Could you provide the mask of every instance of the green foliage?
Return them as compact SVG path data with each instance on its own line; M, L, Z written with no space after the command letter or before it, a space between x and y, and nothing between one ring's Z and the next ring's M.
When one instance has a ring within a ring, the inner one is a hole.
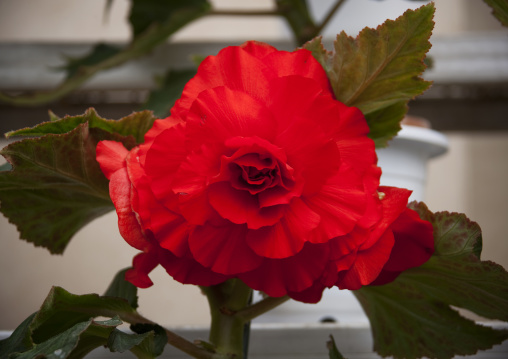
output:
M168 340L165 330L161 327L159 325L139 323L131 325L130 329L134 332L141 336L145 336L152 333L154 334L153 340L140 342L140 344L130 350L139 357L141 357L140 354L145 353L152 353L157 355L161 355Z
M508 26L508 1L504 0L484 0L484 2L488 4L493 10L492 12L495 17L501 22L503 26Z
M299 45L303 44L318 35L318 31L317 26L310 15L306 0L276 0L275 3L277 7L277 10L280 14L286 20L292 31L296 41Z
M183 89L187 82L196 74L196 70L191 69L189 70L169 70L159 82L160 84L159 88L151 92L147 101L143 106L143 108L153 111L156 116L162 118L167 117L176 100L181 96Z
M500 265L487 261L481 261L479 257L481 250L481 231L477 224L469 220L462 214L442 212L433 214L422 204L412 206L423 219L430 221L434 228L435 252L429 261L420 267L411 269L403 273L393 282L387 285L366 287L354 292L370 319L375 343L374 348L380 355L411 359L425 356L431 358L450 358L456 355L471 355L478 351L488 349L508 338L508 330L498 330L480 325L459 315L451 306L467 309L483 317L508 321L508 274Z
M53 253L62 253L72 236L87 223L113 209L109 195L108 182L102 173L96 160L95 147L100 140L113 140L122 142L128 149L142 141L145 132L152 126L154 119L150 112L143 112L131 115L119 121L105 120L99 117L93 109L80 116L67 117L63 119L44 123L34 127L12 132L8 136L42 136L12 143L0 151L14 169L0 172L0 211L19 229L21 238L48 249Z
M13 359L52 358L81 358L97 347L103 346L107 343L106 339L116 327L123 323L117 318L105 321L95 321L91 319L85 322L79 323L47 340L40 343L34 344L30 350L19 353L12 353L8 358Z
M79 71L84 71L84 68L94 66L118 54L122 50L119 47L101 43L94 46L92 50L88 54L83 57L77 58L68 58L67 64L61 68L67 71L67 78L71 78L74 76L79 75Z
M53 90L12 96L0 92L0 102L4 102L19 105L38 105L48 103L66 95L80 86L99 72L108 69L119 66L129 61L148 54L156 47L165 42L172 35L191 22L207 14L211 8L210 4L205 0L178 1L170 0L133 0L129 18L132 26L133 36L130 43L125 47L121 49L108 45L98 45L87 54L80 58L72 58L62 68L67 70L68 74L65 80Z
M129 21L131 25L134 37L137 37L150 27L156 24L161 24L169 20L175 20L179 17L185 17L192 13L200 14L201 12L209 10L210 6L209 2L206 0L188 0L184 1L166 0L131 0L132 4L129 16Z
M100 117L94 109L90 107L83 115L73 116L67 116L62 119L60 119L53 114L50 117L51 121L42 123L31 128L26 128L10 132L6 134L7 138L18 136L40 137L49 134L64 134L73 130L81 124L88 124L89 128L97 129L116 134L126 137L130 137L124 144L131 147L144 141L144 135L152 126L155 119L151 111L146 111L136 112L119 120L110 120Z
M327 347L329 351L329 359L345 359L342 355L337 348L334 338L330 334L330 341L327 342Z
M386 146L387 140L394 136L400 128L399 123L405 115L407 102L426 90L431 84L419 77L425 68L424 58L431 45L429 40L433 27L434 4L430 3L415 10L408 10L395 21L389 20L376 29L364 28L355 39L342 32L338 35L334 45L334 53L326 52L319 37L304 45L322 65L328 75L336 98L349 106L358 107L364 114L372 131L370 135L378 147Z
M130 334L121 331L116 328L124 322L119 317L124 317L130 320L136 319L137 312L123 298L101 297L95 294L83 295L74 295L58 287L53 287L39 311L28 318L16 329L10 337L0 342L0 357L12 359L45 358L81 358L94 349L103 346L107 347L112 352L118 352L122 353L129 350L139 358L155 358L161 354L167 341L166 332L160 327L153 324L143 324L142 329ZM100 316L108 319L99 321L95 318Z
M10 353L19 353L27 351L31 349L34 344L31 338L29 327L34 318L37 313L33 313L18 326L14 331L9 338L0 341L0 358L7 358Z
M131 305L135 310L138 306L137 287L131 283L125 280L125 274L129 268L127 268L118 272L110 285L104 295L107 296L122 298L126 300Z

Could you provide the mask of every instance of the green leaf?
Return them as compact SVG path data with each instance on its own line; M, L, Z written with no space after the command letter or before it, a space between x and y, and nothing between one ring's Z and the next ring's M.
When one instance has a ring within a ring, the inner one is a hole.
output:
M402 101L369 113L365 117L370 129L369 137L375 141L376 148L386 147L389 140L401 129L400 122L407 112L408 107L406 101Z
M146 355L154 355L153 357L160 356L163 352L168 340L166 332L161 326L153 324L136 324L131 326L131 330L141 336L147 336L150 340L145 340L130 350L139 358L153 358ZM147 334L151 334L149 338Z
M508 26L508 1L504 0L484 0L484 2L488 4L493 10L492 12L495 17L505 26Z
M1 165L0 166L0 172L8 171L12 170L12 165L9 163L7 162Z
M155 358L162 354L167 338L165 330L156 324L143 324L133 326L135 333L125 333L115 328L123 323L120 317L135 322L142 319L126 300L120 298L102 297L95 294L81 295L74 295L58 287L53 287L39 311L28 318L19 326L9 338L0 342L0 357L21 359L36 358L81 358L94 349L105 345L110 351L122 353L129 350L139 358L148 359ZM95 317L106 317L111 319L99 321Z
M128 301L131 307L136 308L138 307L137 287L131 283L125 280L125 275L126 271L131 268L127 268L118 272L110 285L104 295L107 296L122 298Z
M337 348L335 341L332 335L330 335L330 341L327 342L327 347L329 351L329 358L332 359L345 359L342 355Z
M191 22L207 14L212 8L207 0L190 0L186 1L166 0L132 0L133 4L130 14L130 20L133 27L133 38L128 45L116 53L114 49L102 50L94 49L91 54L87 55L83 58L70 60L72 64L67 66L72 75L51 91L32 92L14 96L0 92L0 102L4 102L19 105L29 105L45 104L64 96L82 85L97 73L123 64L134 59L148 54L157 46L166 42L169 37Z
M32 349L21 353L10 354L9 359L22 359L45 358L51 359L82 358L91 351L107 343L107 339L117 326L123 323L119 319L115 318L104 321L95 321L91 319L84 322L78 323L64 331L44 341L34 345Z
M129 16L129 20L132 28L134 37L137 37L149 28L156 24L160 24L169 21L184 20L182 26L190 22L203 15L210 9L210 3L206 0L189 0L185 1L163 0L131 0L132 4Z
M13 143L4 148L0 152L15 168L11 171L0 173L0 211L18 228L21 238L40 246L46 247L53 253L62 253L72 236L87 223L113 209L108 192L108 181L102 174L95 158L95 147L99 139L107 139L104 131L97 132L88 128L87 124L82 124L66 135L49 135L36 139L29 139Z
M86 55L79 58L75 58L67 57L67 64L59 68L67 72L67 79L71 78L77 75L87 67L91 67L101 63L115 56L123 50L118 47L105 44L101 43L94 46L90 52Z
M313 57L320 63L323 68L327 73L330 81L335 81L338 79L332 79L331 76L333 76L332 67L332 63L334 58L334 54L326 49L322 43L322 37L320 36L311 40L303 45L302 48L306 49L312 52Z
M135 319L137 315L136 310L130 306L126 300L119 298L100 296L96 294L76 295L70 293L60 287L53 287L39 310L30 325L30 329L32 332L32 338L35 343L41 343L60 333L63 329L70 328L77 324L99 316L111 318L118 317L129 322Z
M442 212L433 214L422 204L412 204L413 208L420 214L421 218L430 221L434 228L435 252L431 259L422 266L405 271L393 282L386 285L366 287L354 292L370 319L374 338L374 348L380 355L411 359L425 356L431 358L450 358L456 355L471 355L480 350L485 350L508 339L508 329L499 330L480 325L459 315L451 306L467 309L486 318L508 321L508 274L500 265L487 261L481 261L479 257L481 250L481 231L477 224L468 220L464 214Z
M31 128L13 132L8 135L41 136L43 137L15 142L4 148L0 152L14 168L10 171L0 172L0 211L18 228L21 238L50 250L51 253L62 253L73 235L86 224L114 208L109 196L108 180L104 176L96 160L95 147L100 140L113 140L122 142L128 149L142 141L145 132L152 126L154 119L149 111L136 113L118 121L106 120L99 117L94 110L89 110L84 115L69 117L56 121L47 122Z
M100 117L94 109L90 107L83 115L73 116L67 116L60 120L56 115L52 114L50 116L51 121L42 123L32 128L27 128L9 132L5 135L8 138L16 136L26 136L37 137L49 134L64 134L73 130L81 124L87 123L89 128L100 129L111 133L115 133L125 137L132 136L134 139L134 143L130 143L131 147L135 145L143 142L145 133L151 128L156 119L150 111L146 111L136 112L119 120L110 120Z
M275 3L278 13L286 20L292 31L296 41L300 45L311 39L319 33L319 29L311 17L306 0L276 0Z
M33 347L33 343L31 337L31 332L29 327L36 314L37 313L33 313L19 325L9 337L0 341L0 358L7 358L9 354L23 352L29 350Z
M181 95L184 87L189 80L196 74L196 70L170 70L160 82L160 87L157 89L151 92L147 101L143 106L143 109L152 110L156 116L162 118L168 116L171 108L175 102Z
M319 38L315 39L304 45L322 65L327 72L336 98L347 105L357 107L370 119L369 126L376 126L370 137L376 141L378 147L386 146L386 140L396 135L399 128L393 125L395 121L400 122L404 116L401 109L409 100L424 92L431 84L419 77L425 68L424 58L431 45L429 41L433 26L434 5L431 3L416 10L409 10L394 21L388 20L376 29L364 28L355 39L342 32L338 35L334 45L335 53L331 54L324 49Z

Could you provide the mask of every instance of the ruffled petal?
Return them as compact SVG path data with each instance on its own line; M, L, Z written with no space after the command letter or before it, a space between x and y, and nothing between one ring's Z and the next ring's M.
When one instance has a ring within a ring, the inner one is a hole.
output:
M240 47L248 53L258 59L263 60L265 56L273 52L279 51L277 49L270 45L262 42L254 41L248 41L243 44Z
M209 268L214 272L226 275L233 275L255 269L261 264L262 258L255 254L253 250L245 243L245 236L248 229L243 225L235 225L227 224L223 226L216 226L210 225L198 226L194 229L189 238L189 247L194 258L203 266Z
M362 249L366 249L375 244L380 236L387 230L406 208L408 199L411 193L409 190L395 187L379 187L379 192L383 193L383 199L381 200L382 212L382 218L370 229L370 233L366 242L362 245Z
M366 195L361 180L355 172L345 168L327 180L318 193L313 196L305 197L303 199L307 205L321 217L321 221L319 226L309 240L313 243L323 243L335 237L344 235L352 231L357 222L363 217L366 210Z
M259 255L266 258L286 258L294 255L301 251L307 239L308 234L320 223L320 217L299 199L295 198L291 203L285 213L284 217L274 225L261 228L257 230L250 230L247 234L246 240L249 246Z
M331 94L324 92L321 84L313 79L295 75L289 75L272 80L269 85L270 94L266 104L269 109L273 114L277 121L278 126L281 132L295 121L295 118L303 118L313 122L316 125L321 126L322 121L327 121L327 118L322 116L323 111L328 107L333 106L335 101L331 98ZM323 97L326 97L327 101L321 101ZM320 106L314 106L318 101Z
M288 291L288 295L293 299L301 302L308 303L317 303L322 299L323 292L326 287L318 280L310 287L302 291L298 292Z
M428 261L434 252L433 228L431 223L420 219L419 214L407 207L406 209L391 226L395 239L395 244L389 260L384 269L395 271L403 271L410 268L419 266Z
M434 252L434 247L433 228L431 223L420 219L419 215L413 210L407 208L397 219L392 225L391 229L394 235L395 243L388 261L380 274L371 285L382 285L391 282L397 278L399 274L407 269L419 266L429 260Z
M148 241L146 239L135 213L133 211L131 204L131 183L129 180L126 168L122 168L114 173L111 177L109 186L110 190L110 196L116 209L118 220L118 224L120 233L127 243L133 247L142 251L146 249L148 245Z
M196 76L188 82L184 88L181 98L177 100L171 111L172 116L185 119L187 110L189 110L195 100L201 92L221 86L225 86L233 90L239 90L245 92L251 96L258 99L263 100L267 98L267 83L276 76L273 70L265 65L263 61L255 57L252 50L247 51L241 47L235 47L233 46L222 49L217 56L210 56L203 60L198 69Z
M195 100L189 112L187 119L189 127L188 132L190 141L194 143L199 144L213 141L221 143L230 138L239 136L250 137L255 136L269 140L273 138L275 133L274 122L272 115L263 102L247 93L230 88L222 86L202 91Z
M171 251L178 256L182 256L188 249L187 239L190 229L188 224L181 215L176 212L169 209L158 202L151 190L150 182L150 178L146 176L143 169L140 164L136 151L132 151L127 158L129 178L132 182L134 188L131 194L131 200L132 210L136 213L138 220L145 231L149 230L157 241L165 248ZM176 208L178 202L177 195L171 196L173 204L169 207ZM168 199L166 203L171 202Z
M127 271L125 275L125 279L137 287L142 288L147 288L153 285L153 283L148 275L159 263L155 252L150 252L146 253L141 253L135 256L133 260L133 267Z
M391 231L387 231L380 237L376 243L367 250L357 252L357 255L353 264L349 269L339 273L339 278L336 285L341 289L357 290L361 288L362 286L367 285L374 281L378 276L389 257L394 244L394 238Z
M151 180L150 184L153 193L160 203L170 208L175 194L172 186L172 182L178 169L187 156L185 141L184 125L180 124L165 130L158 135L155 139L147 152L144 170L146 174Z
M125 166L125 159L129 151L124 147L122 143L113 141L100 141L96 148L96 159L99 163L102 171L106 177L106 178L111 179L112 174Z
M281 77L295 75L311 79L319 84L323 91L331 92L331 87L326 73L321 65L314 57L310 51L305 49L302 49L292 52L279 51L273 52L263 58L264 63L276 72L277 77Z
M275 224L281 219L285 212L285 208L280 205L261 208L260 207L257 197L250 194L249 192L235 189L228 182L220 182L209 185L209 202L214 209L224 218L236 224L247 224L248 229L258 229L264 226L271 226Z
M300 292L312 286L321 275L328 259L328 249L327 245L317 245L307 244L297 255L283 259L264 259L263 263L256 270L249 272L240 274L238 277L246 283L250 287L256 290L260 290L273 297L278 297L283 296L291 292Z
M215 272L209 269L204 267L197 262L190 256L178 257L168 251L160 250L158 259L169 275L179 282L185 284L189 284L203 286L209 286L221 283L230 278L229 277Z

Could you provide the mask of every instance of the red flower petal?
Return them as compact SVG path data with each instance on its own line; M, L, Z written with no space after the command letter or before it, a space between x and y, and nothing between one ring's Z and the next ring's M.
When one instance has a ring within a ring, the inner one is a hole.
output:
M326 112L329 107L335 108L335 100L333 100L331 93L324 91L320 83L313 79L300 76L294 74L274 79L269 84L269 97L266 104L277 120L279 128L279 132L283 132L285 128L292 125L296 118L302 118L313 122L321 127L321 123L327 121L326 117L321 116L322 112ZM334 117L333 121L334 123L338 120ZM320 106L315 106L317 102Z
M411 193L409 190L395 187L382 187L379 188L379 192L383 193L384 197L381 201L382 209L382 218L372 227L367 241L362 245L362 249L368 248L375 243L378 239L392 224L406 208L408 199Z
M96 148L96 159L99 163L102 171L109 180L113 174L113 173L124 167L125 167L125 159L129 151L124 147L122 143L113 141L100 141Z
M289 292L300 292L312 286L316 280L320 277L327 262L328 254L328 247L325 245L315 245L307 244L299 253L294 256L283 259L265 259L259 267L253 271L241 274L238 277L244 281L248 286L256 290L260 290L273 297L285 296Z
M256 41L248 41L241 45L240 47L248 53L252 55L256 58L261 60L270 53L278 51L277 49L265 43L260 42Z
M292 52L277 51L263 57L263 62L275 71L276 71L277 77L281 77L295 75L310 78L318 83L324 91L331 92L331 87L326 73L320 63L315 59L310 51L303 49Z
M195 259L203 266L209 268L214 272L226 275L232 275L248 271L256 268L261 264L262 258L257 255L249 248L244 239L248 229L243 225L232 225L230 224L219 227L210 225L198 226L194 229L189 238L189 244L191 252Z
M148 288L154 284L148 276L149 273L159 264L157 258L157 254L153 252L149 252L147 253L141 253L135 256L133 260L133 267L126 272L125 279L137 287L142 288Z
M138 160L137 153L134 149L127 158L129 176L134 187L131 193L131 201L132 209L137 215L140 222L145 230L150 230L156 240L165 248L170 250L176 255L181 256L188 251L188 247L187 240L190 229L188 224L181 215L160 204L156 199L151 190L150 179L145 174ZM172 201L176 203L172 207L176 207L178 202L177 196L173 194Z
M316 195L303 198L306 204L322 218L319 226L316 231L309 240L314 243L322 243L327 241L334 237L341 236L350 232L358 221L364 215L366 208L366 195L364 192L360 177L352 170L345 168L344 169L328 179Z
M406 209L391 226L395 239L395 245L393 249L389 260L383 269L394 271L402 271L414 267L419 266L428 261L434 252L433 227L429 222L420 219L419 214L408 208Z
M146 154L146 158L144 170L151 180L151 185L152 191L155 196L161 203L171 209L174 194L172 184L175 174L182 162L187 156L185 141L184 125L178 125L163 131L156 137Z
M236 136L252 137L256 136L265 139L269 140L274 136L275 130L273 117L266 107L263 102L247 93L230 88L221 86L202 91L195 100L186 118L189 127L188 131L190 140L197 144L206 143L212 141L222 142Z
M271 226L263 227L257 230L252 230L248 232L246 239L249 246L259 255L268 258L286 258L297 254L303 247L309 234L320 223L320 217L299 199L295 198L288 207L283 218L278 222Z
M123 238L132 246L137 249L144 251L149 244L145 237L137 218L131 207L131 184L128 177L127 171L124 167L123 169L116 171L111 177L109 186L110 190L110 195L117 212L119 231Z
M371 285L382 285L391 282L396 279L399 274L405 270L422 265L429 260L434 252L433 226L428 222L420 219L417 213L410 209L406 209L392 225L391 229L394 235L395 243L388 261L380 274Z
M224 218L236 224L247 224L249 229L257 229L264 226L271 226L275 224L281 219L284 214L284 206L280 205L261 208L258 201L257 197L246 191L234 189L228 182L218 182L209 185L209 202L214 209Z
M310 287L302 291L298 292L288 291L288 294L292 299L306 303L317 303L322 299L323 292L326 287L318 280Z
M160 263L165 269L169 275L179 282L185 284L190 284L202 286L209 286L221 283L228 279L229 277L215 272L202 266L191 257L180 257L174 256L171 252L163 250L159 250L159 259Z
M253 51L247 51L240 47L227 47L220 51L217 56L210 56L201 62L195 77L188 82L184 89L181 98L175 104L171 111L172 116L179 118L186 118L186 112L201 92L221 86L225 86L233 90L240 90L258 99L267 99L267 83L276 76L273 70L266 66L264 62L252 55Z
M293 118L293 122L281 132L274 141L277 146L284 148L288 159L288 164L304 177L305 183L304 192L308 193L312 193L319 189L319 188L328 177L338 170L341 164L340 154L336 145L328 135L322 131L320 127L310 120L301 118Z
M392 231L387 231L380 237L376 243L367 250L361 251L358 252L353 265L347 271L339 272L339 278L336 285L341 289L357 290L363 286L369 284L376 279L387 261L390 255L394 242Z

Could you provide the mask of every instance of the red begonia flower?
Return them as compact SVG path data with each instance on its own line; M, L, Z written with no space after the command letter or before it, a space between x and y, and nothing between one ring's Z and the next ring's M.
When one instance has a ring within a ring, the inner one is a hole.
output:
M119 142L103 141L97 146L97 159L110 182L110 194L117 210L121 234L129 244L143 252L134 259L133 269L128 272L127 279L141 288L152 284L147 274L159 263L177 280L184 283L208 286L233 278L240 278L249 286L273 296L289 295L298 300L312 302L318 300L324 287L335 284L350 289L369 284L377 277L389 259L394 245L394 232L387 229L407 205L407 196L389 192L383 200L378 199L379 173L373 140L366 137L369 129L362 113L335 100L325 71L308 50L280 51L266 44L250 41L241 46L224 48L217 56L210 56L202 62L195 77L189 81L167 119L157 120L145 137L144 143L128 152ZM390 270L399 270L396 264L390 264Z

